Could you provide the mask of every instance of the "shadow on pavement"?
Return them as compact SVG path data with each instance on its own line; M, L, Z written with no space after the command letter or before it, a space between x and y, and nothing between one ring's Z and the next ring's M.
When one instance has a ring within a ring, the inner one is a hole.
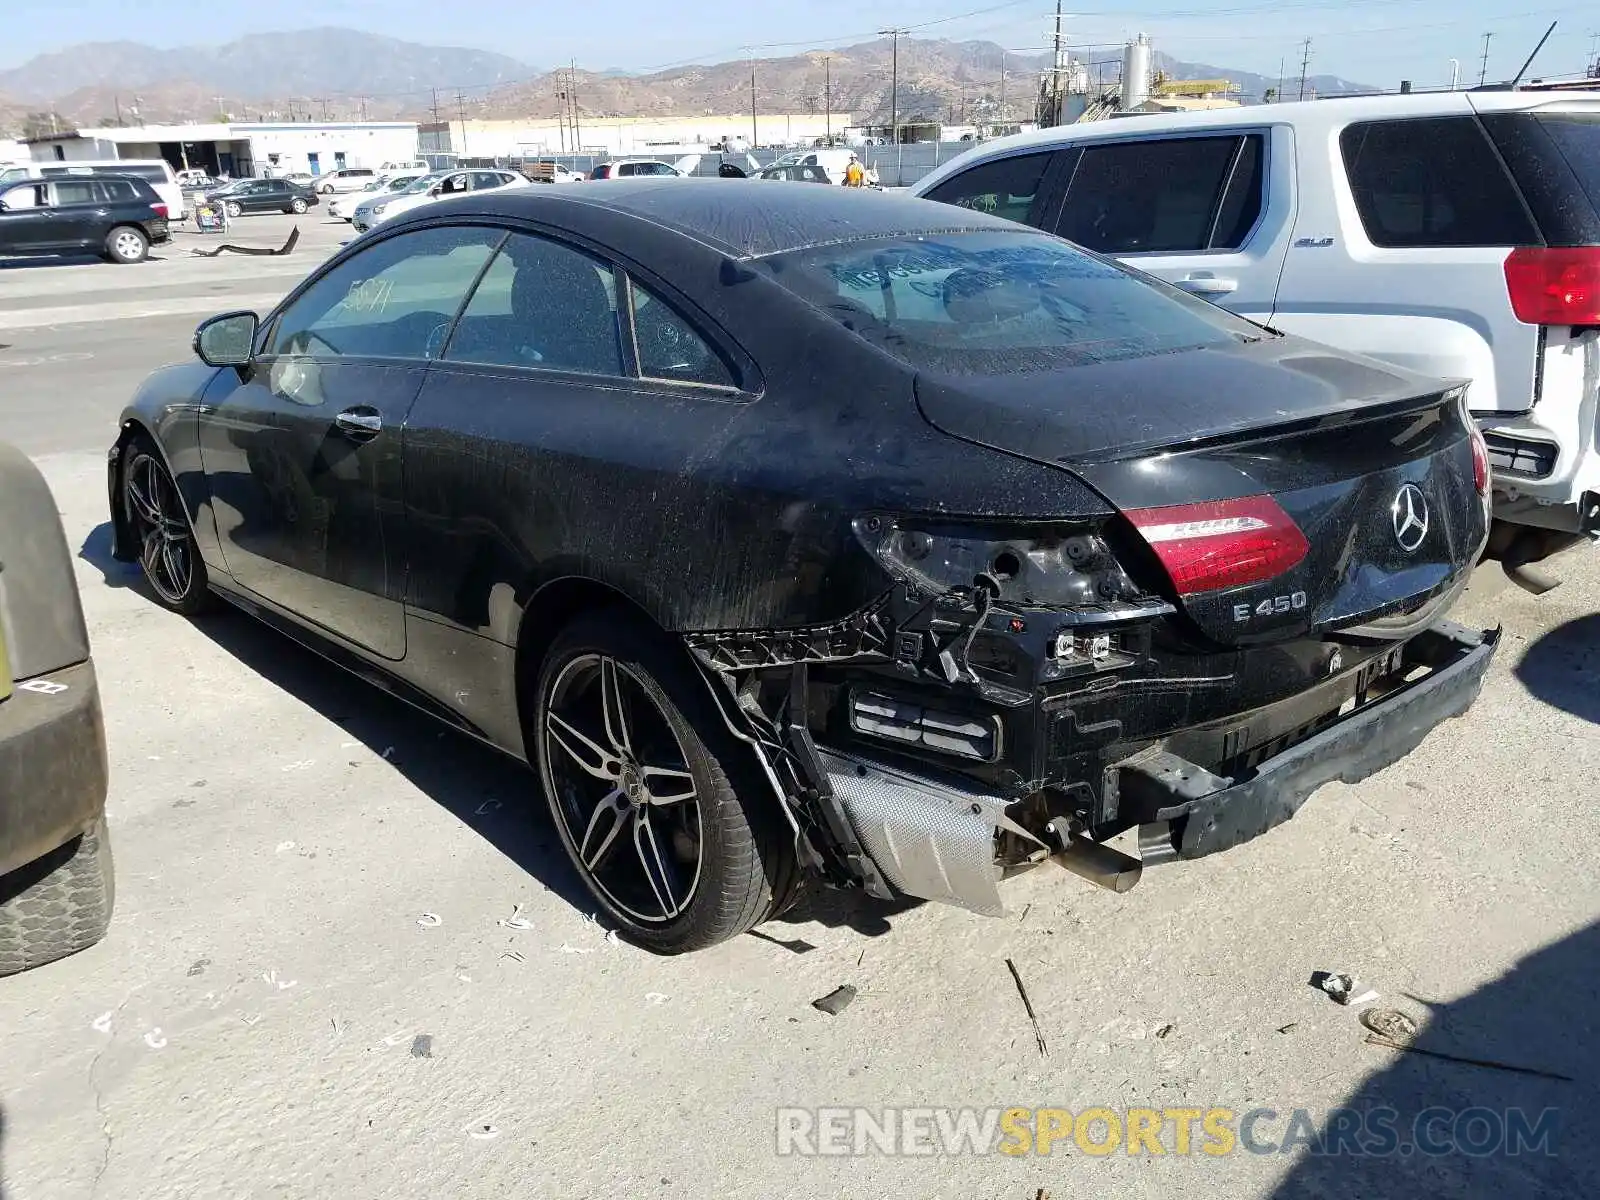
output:
M1600 925L1593 925L1525 958L1502 978L1458 1000L1438 1004L1419 997L1386 997L1373 1008L1400 1007L1424 1026L1413 1044L1422 1050L1480 1060L1491 1060L1571 1077L1569 1082L1429 1057L1420 1053L1361 1046L1379 1068L1343 1105L1360 1112L1392 1109L1400 1152L1374 1156L1305 1152L1275 1192L1276 1199L1406 1200L1437 1196L1461 1200L1600 1196ZM1553 1135L1548 1144L1512 1156L1496 1133L1511 1127L1507 1113L1520 1111L1528 1129L1536 1131L1548 1110ZM1435 1150L1452 1139L1478 1150L1477 1155L1456 1150L1436 1155L1402 1149L1412 1144L1419 1116L1433 1110L1420 1131ZM1280 1111L1278 1119L1262 1126L1261 1143L1283 1138L1289 1114ZM1319 1133L1323 1148L1331 1145L1332 1120ZM1367 1036L1350 1013L1351 1038Z
M589 914L597 908L570 865L541 798L536 777L525 765L465 736L333 664L292 639L224 603L216 611L191 621L194 627L252 671L324 716L379 756L387 754L387 764L579 912ZM109 522L92 529L78 555L101 571L109 587L130 587L156 604L137 565L112 560ZM500 805L478 812L491 799Z
M1557 708L1596 723L1600 723L1600 614L1589 614L1553 629L1531 644L1515 670L1516 676L1535 697Z
M104 257L90 253L83 254L0 257L0 271L39 269L57 266L101 265L109 268L120 265L110 262ZM165 254L150 253L144 261L148 262L160 262L175 251L167 244L163 249Z

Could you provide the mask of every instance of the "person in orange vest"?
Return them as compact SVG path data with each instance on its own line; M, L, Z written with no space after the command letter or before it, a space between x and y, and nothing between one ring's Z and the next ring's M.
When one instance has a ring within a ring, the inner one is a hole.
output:
M852 153L849 158L845 173L844 186L851 187L863 187L865 183L865 173L861 164L856 155Z

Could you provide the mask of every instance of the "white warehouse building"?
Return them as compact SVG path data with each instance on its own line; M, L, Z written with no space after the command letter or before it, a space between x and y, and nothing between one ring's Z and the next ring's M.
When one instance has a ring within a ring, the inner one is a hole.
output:
M29 139L27 145L33 161L75 161L109 159L164 159L178 170L192 168L229 176L282 175L297 172L324 173L345 167L377 167L414 160L418 153L418 134L415 122L265 122L86 128Z

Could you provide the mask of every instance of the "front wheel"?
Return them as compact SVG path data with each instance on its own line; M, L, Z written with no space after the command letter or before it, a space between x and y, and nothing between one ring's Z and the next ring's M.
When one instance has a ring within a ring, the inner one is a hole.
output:
M205 610L211 603L205 564L200 556L180 493L157 450L142 438L130 444L122 475L122 495L125 518L139 550L140 567L161 605L175 612L192 616Z
M296 215L304 214L307 210L307 202L302 198L297 197L290 201L289 211Z
M225 211L230 218L236 218L242 215L243 212L242 205L235 201L228 201L225 206Z
M541 670L532 749L548 803L564 846L590 892L631 939L656 952L676 953L703 948L741 934L780 910L793 895L800 875L790 829L757 775L747 749L728 734L691 665L656 632L614 610L581 619L557 636Z

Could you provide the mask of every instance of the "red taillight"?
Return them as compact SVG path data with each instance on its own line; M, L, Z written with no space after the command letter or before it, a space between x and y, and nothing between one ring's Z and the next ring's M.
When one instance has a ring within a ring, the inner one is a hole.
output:
M164 219L169 217L169 207L164 203L154 203L150 206L156 216Z
M1299 563L1309 551L1309 543L1289 515L1268 495L1231 500L1133 510L1126 513L1167 570L1179 594L1195 594L1264 581L1276 577Z
M1488 494L1490 481L1490 466L1486 442L1480 430L1474 425L1471 430L1470 440L1473 458L1474 480L1476 491L1480 497Z
M1531 325L1600 325L1600 247L1550 248L1515 248L1505 261L1504 270L1512 308L1518 320Z

